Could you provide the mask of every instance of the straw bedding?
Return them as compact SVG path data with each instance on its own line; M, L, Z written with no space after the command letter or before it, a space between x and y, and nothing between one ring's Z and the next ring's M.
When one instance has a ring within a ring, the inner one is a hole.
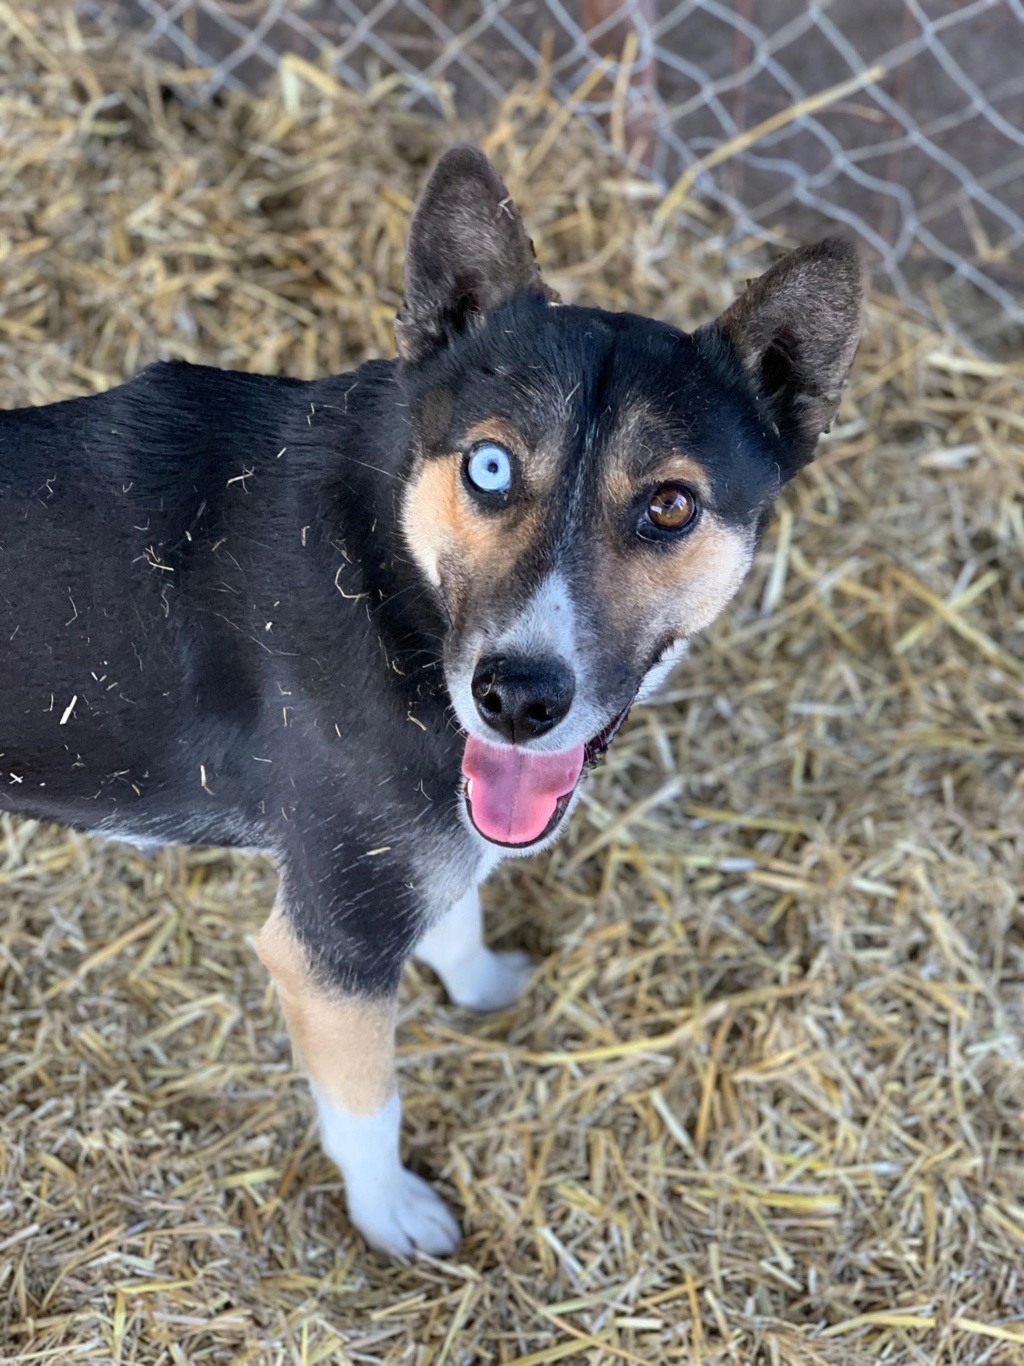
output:
M736 607L694 649L659 706L637 711L588 788L569 835L548 855L502 869L486 895L493 936L539 955L535 987L515 1011L482 1021L446 1004L429 973L409 970L400 1038L408 1154L464 1215L466 1242L451 1263L387 1264L364 1248L345 1220L337 1174L320 1153L274 1002L248 941L273 900L274 870L260 858L171 850L156 857L3 817L0 936L0 1359L6 1362L257 1363L960 1363L1024 1362L1024 943L1019 900L1024 860L1024 499L1024 365L984 360L877 295L851 389L819 461L790 491ZM389 352L410 203L431 158L455 131L401 116L386 89L360 102L294 66L268 99L187 110L117 41L81 31L67 10L0 3L0 367L3 404L44 402L110 385L158 355L310 376ZM507 103L486 141L523 208L548 273L565 298L653 312L684 325L722 307L754 264L732 270L669 222L654 227L652 191L630 180L537 88Z

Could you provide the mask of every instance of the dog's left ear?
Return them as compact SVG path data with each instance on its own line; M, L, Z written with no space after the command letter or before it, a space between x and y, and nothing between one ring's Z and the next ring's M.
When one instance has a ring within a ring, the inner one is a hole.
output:
M412 222L407 250L403 302L396 321L397 346L402 360L415 361L446 345L457 335L522 292L547 297L530 241L507 190L485 155L476 147L465 145L452 148L439 161L425 189Z
M759 278L713 323L696 334L706 340L710 332L725 338L737 355L756 394L762 411L790 448L792 462L786 477L812 458L819 434L829 429L861 336L864 299L864 270L856 247L846 239L834 237L789 254Z

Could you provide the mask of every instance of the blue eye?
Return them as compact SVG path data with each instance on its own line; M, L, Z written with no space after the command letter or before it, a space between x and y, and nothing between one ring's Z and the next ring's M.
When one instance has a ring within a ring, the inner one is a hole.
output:
M503 494L509 490L512 480L511 456L506 449L494 442L485 441L474 446L468 455L465 464L465 476L474 489L490 494Z

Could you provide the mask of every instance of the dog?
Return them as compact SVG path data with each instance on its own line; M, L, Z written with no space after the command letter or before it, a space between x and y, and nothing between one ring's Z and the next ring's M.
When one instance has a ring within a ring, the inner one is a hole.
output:
M781 259L716 320L691 333L643 317L559 304L541 279L530 240L504 185L481 150L459 145L439 160L411 221L396 357L313 382L162 362L102 395L0 413L0 733L6 810L131 842L215 845L270 852L280 872L279 895L255 945L276 986L297 1059L310 1078L324 1148L343 1173L350 1219L373 1247L398 1256L453 1251L461 1231L437 1193L400 1163L394 1035L399 974L410 955L432 968L455 1003L487 1012L510 1006L532 973L526 956L484 947L477 887L503 857L540 851L560 834L585 779L635 702L663 680L691 636L716 618L744 580L779 489L806 464L835 414L861 332L864 280L855 247L831 238Z

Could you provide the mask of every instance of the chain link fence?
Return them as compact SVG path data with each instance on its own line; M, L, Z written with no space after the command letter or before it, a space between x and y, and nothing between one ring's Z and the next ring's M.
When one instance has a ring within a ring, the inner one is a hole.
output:
M189 98L212 98L223 90L256 89L272 74L284 52L330 65L341 80L358 91L396 81L410 109L480 117L518 83L543 72L551 90L634 168L670 190L665 212L679 213L695 231L729 247L752 237L774 245L839 225L866 242L880 279L911 305L948 309L961 330L982 341L1018 341L1024 322L1024 0L574 0L123 0L88 0L89 12L131 27L158 56L209 74L188 84Z

